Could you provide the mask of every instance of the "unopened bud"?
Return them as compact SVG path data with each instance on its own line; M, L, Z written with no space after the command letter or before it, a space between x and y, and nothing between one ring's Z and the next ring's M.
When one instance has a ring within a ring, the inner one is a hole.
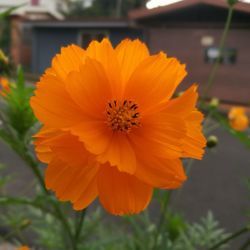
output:
M217 146L218 142L218 138L216 136L212 135L208 137L207 140L207 146L208 148L212 148L216 146Z
M184 93L183 91L179 92L175 95L178 97L182 96Z
M212 98L209 104L209 107L212 108L217 108L219 105L219 99L217 98Z

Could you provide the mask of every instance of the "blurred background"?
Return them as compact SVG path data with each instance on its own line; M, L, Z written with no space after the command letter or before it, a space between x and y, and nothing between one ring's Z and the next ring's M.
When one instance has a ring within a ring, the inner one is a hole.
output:
M0 12L12 7L22 5L12 13L9 18L0 23L0 46L9 56L13 65L22 64L25 70L25 74L30 83L35 83L46 68L50 66L52 57L59 52L61 47L73 43L86 48L92 39L100 40L108 36L115 47L123 38L140 39L148 45L152 53L163 51L171 57L176 57L187 66L188 75L179 90L185 89L191 84L197 81L201 93L213 65L219 56L219 43L227 15L228 7L227 1L219 0L85 0L0 0ZM246 178L250 176L250 159L249 150L238 141L220 128L213 133L219 138L218 146L212 151L207 152L204 159L200 162L195 162L183 192L174 198L174 207L183 214L191 221L195 221L206 214L208 210L212 210L215 216L227 230L231 231L236 229L246 222L245 210L250 207L249 196L245 184ZM243 106L248 107L250 103L250 1L239 1L234 7L233 19L226 45L220 57L220 67L213 86L208 95L209 98L215 97L219 98L221 103L220 108L224 113L232 106ZM5 145L0 144L0 161L8 166L8 171L23 176L9 186L10 193L16 194L25 192L29 195L33 192L27 188L27 182L31 181L32 177L19 159Z

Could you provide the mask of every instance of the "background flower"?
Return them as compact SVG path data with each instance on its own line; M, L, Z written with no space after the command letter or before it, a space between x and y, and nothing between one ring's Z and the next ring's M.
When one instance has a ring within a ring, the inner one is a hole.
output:
M1 77L0 75L0 95L5 96L6 96L6 93L10 91L10 85L9 80L5 77Z
M242 107L233 107L229 112L228 116L230 125L233 129L240 131L243 131L247 129L249 125L249 119L247 115L246 114L246 109Z

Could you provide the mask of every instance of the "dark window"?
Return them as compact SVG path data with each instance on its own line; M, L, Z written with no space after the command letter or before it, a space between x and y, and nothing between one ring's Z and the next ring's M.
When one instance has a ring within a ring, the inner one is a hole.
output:
M208 63L215 63L218 57L221 64L234 64L236 63L237 55L237 50L234 48L226 48L224 49L220 52L218 47L210 47L205 49L205 62Z
M106 32L91 31L91 32L86 31L82 31L81 33L80 31L79 38L79 43L81 47L86 48L92 40L94 40L101 41L103 38L108 37L108 33Z

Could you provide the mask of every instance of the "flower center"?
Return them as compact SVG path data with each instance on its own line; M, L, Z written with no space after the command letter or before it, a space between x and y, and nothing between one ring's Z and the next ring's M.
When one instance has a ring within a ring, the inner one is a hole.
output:
M107 121L108 125L113 131L117 131L128 132L130 131L132 127L139 127L140 125L140 115L137 109L138 109L138 105L135 103L131 101L125 100L123 102L115 100L108 102L107 109L106 107Z

